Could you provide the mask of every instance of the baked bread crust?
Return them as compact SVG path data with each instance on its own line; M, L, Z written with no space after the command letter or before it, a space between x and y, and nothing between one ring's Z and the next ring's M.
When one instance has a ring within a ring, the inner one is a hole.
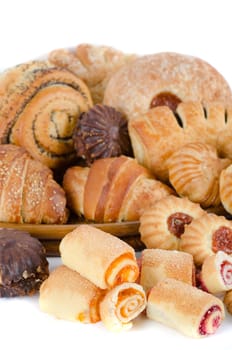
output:
M0 221L11 223L24 223L39 224L43 223L50 224L61 224L66 222L68 218L68 211L66 208L66 197L63 188L54 180L52 170L40 162L33 159L30 155L24 148L10 144L0 145L0 160L1 164L0 177Z
M232 136L232 105L227 107L219 103L210 103L204 106L199 102L184 102L179 104L175 113L165 106L157 107L152 109L145 114L129 120L128 125L129 134L131 139L134 155L138 162L146 167L156 176L163 181L168 181L168 160L172 155L176 151L188 143L205 143L210 145L216 149L219 157L232 159L232 150L228 145L228 138ZM224 134L228 136L224 140Z
M140 57L121 69L112 76L106 88L104 98L104 103L112 106L124 114L129 119L139 116L147 112L150 108L153 100L162 93L172 94L178 98L181 102L192 101L199 101L204 104L211 101L218 101L227 104L232 102L232 94L229 85L220 73L208 63L199 58L181 54L168 52L153 54Z
M192 220L200 217L205 214L205 211L201 208L199 204L193 203L189 199L176 197L171 195L163 198L158 201L151 207L146 209L140 218L140 224L139 229L141 240L147 248L157 248L171 250L179 250L180 238L183 233L185 232L186 226L192 222Z
M102 103L105 89L109 80L114 73L123 66L132 61L137 57L133 54L129 55L125 54L121 51L109 46L97 45L92 45L87 43L83 43L72 49L56 49L49 53L48 60L52 63L60 67L64 67L72 72L86 83L90 90L94 104Z
M172 189L154 178L147 169L142 166L133 158L123 156L118 157L99 159L94 162L91 167L86 170L79 167L71 167L65 172L63 180L63 187L67 195L68 204L78 215L82 215L88 220L96 222L110 222L131 221L138 220L144 210L162 198L173 193Z

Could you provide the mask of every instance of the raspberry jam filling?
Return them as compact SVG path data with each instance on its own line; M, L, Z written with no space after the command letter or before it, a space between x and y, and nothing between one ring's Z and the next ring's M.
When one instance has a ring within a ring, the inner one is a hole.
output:
M221 276L225 285L228 286L232 286L232 264L229 262L225 260L221 263L220 268L220 270Z
M215 333L215 332L220 325L222 320L222 312L221 308L217 305L213 305L208 309L202 318L202 319L199 326L199 334L202 335L207 335Z
M176 212L168 217L167 222L169 231L177 237L180 238L180 236L184 233L185 227L185 225L187 225L191 223L192 221L192 217L189 215L184 213L178 212Z
M223 251L228 254L231 254L232 252L232 232L231 228L225 226L221 226L213 233L212 240L212 249L214 253L218 252L219 250Z

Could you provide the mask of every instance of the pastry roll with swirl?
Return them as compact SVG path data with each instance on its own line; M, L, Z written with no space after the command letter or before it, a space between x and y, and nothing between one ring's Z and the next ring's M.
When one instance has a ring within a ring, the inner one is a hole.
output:
M66 197L63 188L54 180L52 170L38 160L34 160L24 148L10 144L0 145L0 221L9 223L54 224L61 224L66 222L68 218L68 211L66 207Z
M218 251L213 255L207 256L202 265L200 277L204 287L205 287L208 292L215 294L221 293L232 289L232 256L222 251Z
M144 249L141 254L141 259L140 278L139 282L143 287L145 291L149 293L149 290L157 284L161 280L168 278L173 278L182 281L191 285L195 285L195 268L192 255L187 253L178 251L161 249Z
M44 61L31 61L33 62L24 63L5 71L0 77L0 93L1 97L0 108L0 143L12 143L24 147L35 159L39 160L51 168L57 168L69 164L75 158L75 154L72 137L73 129L80 114L88 110L92 105L90 93L86 85L72 73L65 69L54 66Z
M227 254L232 254L232 225L231 221L222 216L217 216L216 214L210 213L211 214L206 214L197 219L193 220L190 225L186 226L185 231L180 239L180 250L187 252L193 255L194 261L196 265L202 265L204 261L208 256L213 255L219 251L223 251Z
M219 180L222 170L231 164L231 159L223 159L218 157L216 148L205 143L201 143L190 143L183 146L173 153L168 162L169 179L176 191L180 196L189 198L192 201L201 204L201 206L206 208L211 206L214 207L218 206L221 202L219 191Z
M134 249L126 243L117 237L89 225L79 225L76 229L66 235L62 240L60 244L60 251L63 264L72 269L78 272L83 276L99 287L103 289L111 288L124 282L134 282L137 280L139 273L139 268L136 259Z
M185 232L186 226L190 224L194 218L198 218L205 214L205 211L201 208L199 204L191 202L189 199L176 197L176 196L171 195L163 198L158 201L153 205L145 210L144 211L140 218L140 223L139 230L141 237L141 241L145 244L147 248L156 248L172 250L179 250L180 239L181 235Z
M63 187L66 193L68 204L73 211L78 215L82 215L88 220L96 222L113 222L138 220L145 209L153 204L160 199L173 193L173 190L168 186L155 179L147 169L142 166L133 158L122 156L95 160L89 169L77 166L71 167L65 172L63 180Z
M146 295L141 285L134 283L125 282L107 291L103 299L100 304L100 313L101 319L103 323L108 330L115 331L128 330L133 326L132 321L145 309L146 305Z
M99 304L104 295L104 291L99 288L75 271L74 271L63 265L61 265L51 272L48 278L43 283L40 288L39 305L41 310L58 318L71 321L79 321L85 323L95 323L100 321Z
M147 309L147 314L148 318L161 323L169 327L173 328L190 337L199 338L210 335L215 333L222 322L225 316L224 306L222 301L218 298L191 285L181 281L170 278L160 281L156 286L152 288L148 296Z

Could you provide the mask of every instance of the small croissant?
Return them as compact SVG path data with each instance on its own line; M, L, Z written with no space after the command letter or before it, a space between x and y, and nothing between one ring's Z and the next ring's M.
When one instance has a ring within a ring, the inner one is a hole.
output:
M50 224L61 224L66 222L68 218L68 212L66 208L66 199L64 191L59 184L54 181L52 172L47 166L43 165L40 161L34 160L24 148L14 145L8 144L0 145L0 221L12 223L26 223L39 224L43 223Z

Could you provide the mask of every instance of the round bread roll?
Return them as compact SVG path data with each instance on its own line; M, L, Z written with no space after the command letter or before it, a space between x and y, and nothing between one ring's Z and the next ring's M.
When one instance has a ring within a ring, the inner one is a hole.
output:
M151 108L162 105L169 106L174 112L177 106L180 102L191 101L199 101L203 103L214 101L221 102L227 104L232 102L232 93L228 83L218 71L208 63L199 58L177 53L164 52L155 54L143 56L126 65L116 72L111 78L106 88L104 96L104 103L117 109L130 119L145 113Z

